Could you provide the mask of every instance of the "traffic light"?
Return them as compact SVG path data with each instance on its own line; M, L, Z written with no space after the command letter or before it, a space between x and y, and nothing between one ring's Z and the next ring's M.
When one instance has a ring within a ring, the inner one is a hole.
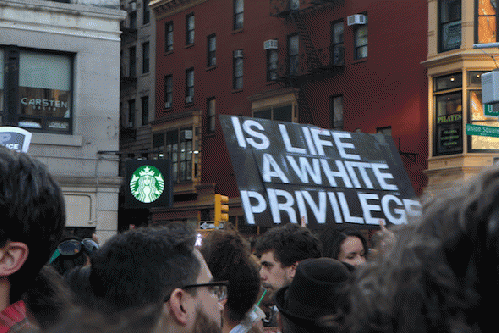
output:
M219 227L219 223L222 222L228 222L229 218L229 208L228 203L229 199L228 196L223 195L219 194L215 194L214 197L214 217L215 227Z

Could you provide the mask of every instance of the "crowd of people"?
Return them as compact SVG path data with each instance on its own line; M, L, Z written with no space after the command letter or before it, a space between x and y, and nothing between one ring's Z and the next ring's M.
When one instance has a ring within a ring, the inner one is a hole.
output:
M315 232L292 223L272 228L258 238L254 247L234 228L211 231L198 247L196 231L184 223L171 223L164 226L140 228L117 234L99 247L95 241L63 237L65 217L64 199L60 188L43 165L25 154L17 153L0 147L0 208L4 221L0 231L0 332L78 333L89 332L168 332L211 333L278 332L286 333L317 332L484 332L494 327L493 302L499 294L499 168L492 168L438 196L423 198L423 212L421 217L388 230L382 225L373 250L359 230L332 225Z

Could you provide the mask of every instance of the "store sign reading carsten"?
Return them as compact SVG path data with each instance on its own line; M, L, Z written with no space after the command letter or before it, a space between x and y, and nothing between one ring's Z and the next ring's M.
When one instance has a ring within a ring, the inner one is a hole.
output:
M304 223L313 228L328 223L351 223L377 226L380 219L385 219L388 223L397 224L404 223L409 215L419 215L420 207L395 145L390 137L379 134L352 133L319 128L311 125L271 121L263 119L233 116L220 116L220 119L236 176L247 224L270 226L282 223Z

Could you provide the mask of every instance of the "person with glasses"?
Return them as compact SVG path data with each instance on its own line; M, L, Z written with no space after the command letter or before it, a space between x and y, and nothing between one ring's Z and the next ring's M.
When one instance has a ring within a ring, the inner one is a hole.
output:
M34 282L43 266L48 260L62 237L65 221L64 198L60 187L46 169L43 164L25 154L12 151L0 145L0 214L2 218L2 225L0 229L0 332L12 332L27 324L26 313L26 307L21 297Z
M131 325L141 322L140 332L156 332L221 333L221 314L227 293L227 284L223 281L215 281L201 253L194 247L196 235L193 229L182 223L173 223L164 227L135 229L113 236L91 257L91 266L78 267L66 274L66 279L74 295L75 304L87 310L99 313L106 318L108 324L125 322L124 327L116 332L134 332L125 323L132 317ZM81 318L74 318L82 326Z

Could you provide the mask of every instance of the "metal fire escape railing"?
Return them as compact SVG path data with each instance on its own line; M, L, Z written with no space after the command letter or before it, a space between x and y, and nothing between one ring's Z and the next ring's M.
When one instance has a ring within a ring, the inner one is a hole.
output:
M310 20L315 11L322 9L327 5L339 1L337 0L270 0L271 16L282 18L289 24L291 24L294 29L299 35L300 45L304 47L304 53L300 50L298 70L294 72L290 72L290 65L288 61L279 68L279 81L285 85L297 88L297 101L300 112L300 122L309 123L313 123L313 114L310 109L304 88L308 80L304 76L333 69L330 53L328 49L323 49L316 47L308 29L307 20Z

